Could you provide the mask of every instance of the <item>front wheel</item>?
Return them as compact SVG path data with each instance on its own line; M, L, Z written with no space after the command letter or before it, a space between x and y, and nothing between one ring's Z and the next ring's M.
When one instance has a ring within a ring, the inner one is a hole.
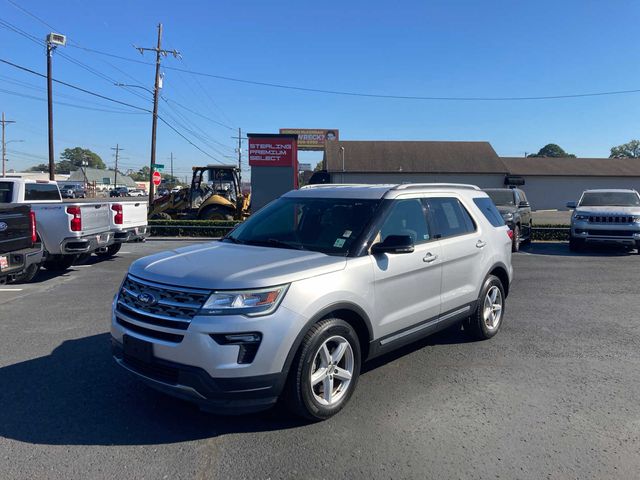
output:
M574 252L579 252L583 250L584 246L584 241L583 239L579 239L572 236L570 236L569 243L569 249Z
M356 386L360 371L361 361L360 344L356 333L351 325L341 319L334 318L323 320L314 325L305 336L290 371L284 400L294 412L301 416L314 421L324 420L336 414L346 405Z
M504 288L500 279L493 275L489 275L485 281L478 302L475 313L468 318L465 324L465 330L474 337L481 340L488 339L494 336L498 331L503 321L505 306L505 295Z

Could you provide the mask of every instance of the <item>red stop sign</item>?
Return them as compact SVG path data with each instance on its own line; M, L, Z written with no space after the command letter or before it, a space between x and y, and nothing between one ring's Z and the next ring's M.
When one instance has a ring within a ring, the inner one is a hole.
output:
M161 182L161 176L160 172L156 171L154 171L152 179L153 183L155 186L159 186Z

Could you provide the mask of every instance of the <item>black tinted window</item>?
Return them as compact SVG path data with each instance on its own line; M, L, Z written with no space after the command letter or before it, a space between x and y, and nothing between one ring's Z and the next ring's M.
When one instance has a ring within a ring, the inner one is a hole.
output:
M13 195L13 182L0 182L0 203L10 203L12 199Z
M426 216L422 201L419 199L404 199L395 201L380 231L381 239L383 241L390 235L406 235L410 236L415 244L423 243L431 239L426 220Z
M486 218L494 227L497 227L505 225L502 217L500 213L493 202L490 198L474 198L474 202L478 207Z
M30 183L25 185L25 200L28 201L56 200L60 200L60 196L58 186L54 184L33 183L33 184Z
M475 231L476 227L472 219L469 214L457 198L431 198L428 200L430 217L435 225L437 235L441 238L445 238L469 233Z

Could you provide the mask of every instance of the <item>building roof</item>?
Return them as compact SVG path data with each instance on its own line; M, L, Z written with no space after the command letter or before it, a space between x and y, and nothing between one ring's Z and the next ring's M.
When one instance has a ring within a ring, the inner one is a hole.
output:
M103 180L109 177L109 184L112 185L114 184L115 171L113 170L96 169L92 168L86 168L85 171L86 177L88 182L94 182L103 185L108 183ZM118 176L117 180L119 185L135 187L136 185L135 181L130 177L118 172ZM84 176L81 170L72 171L68 181L84 181Z
M541 157L502 157L503 161L512 175L531 176L640 176L640 159L634 158L601 158Z
M506 173L507 170L489 142L426 141L340 141L338 142L328 142L325 151L325 167L330 172L339 172L343 169L341 148L344 148L344 172L390 172L433 173Z

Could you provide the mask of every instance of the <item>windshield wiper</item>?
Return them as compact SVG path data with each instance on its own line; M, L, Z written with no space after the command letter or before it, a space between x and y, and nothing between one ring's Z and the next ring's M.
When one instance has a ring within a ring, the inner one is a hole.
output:
M253 240L249 240L245 242L246 244L260 246L270 246L278 248L284 248L302 250L306 248L299 244L294 244L283 241L277 239L269 238L270 239Z

